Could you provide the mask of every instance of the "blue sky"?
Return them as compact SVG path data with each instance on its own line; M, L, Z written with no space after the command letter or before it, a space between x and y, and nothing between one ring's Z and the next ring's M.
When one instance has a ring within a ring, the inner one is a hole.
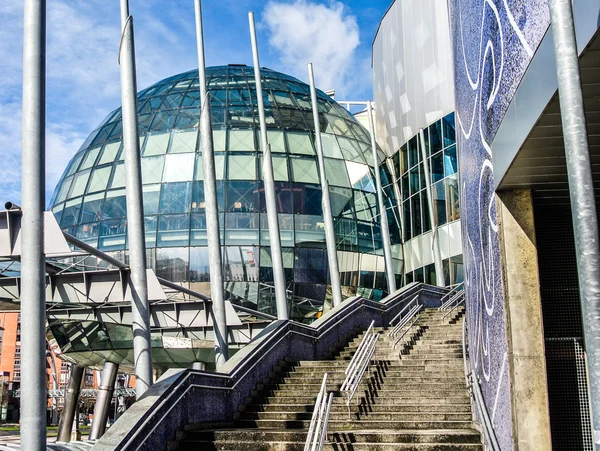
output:
M379 22L392 0L348 0L343 2L310 0L204 0L203 5L207 66L231 63L252 64L247 15L248 11L255 11L262 65L306 80L306 62L314 62L318 88L325 90L335 88L337 98L365 100L372 98L372 84L370 63L371 44ZM109 112L120 105L119 69L117 55L120 36L119 23L119 2L115 0L50 0L48 5L47 56L47 187L48 200L65 166L87 136ZM130 0L130 9L135 22L138 89L142 89L168 76L197 67L194 29L193 0ZM0 202L20 202L22 40L23 0L5 0L0 3L0 150Z

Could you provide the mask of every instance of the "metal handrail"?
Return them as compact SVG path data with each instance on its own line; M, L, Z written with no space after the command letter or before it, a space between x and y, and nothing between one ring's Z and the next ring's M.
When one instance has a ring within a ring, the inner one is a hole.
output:
M414 317L413 321L411 322L403 333L398 337L394 343L393 348L395 351L397 345L406 335L412 328L415 323L419 320L421 311L423 309L423 305L418 305L412 314L413 315L407 315L407 321Z
M443 304L437 309L440 310L444 310L444 303L446 302L445 299L449 298L462 289L464 282L461 282L456 284L447 286L446 288L450 290L440 299L441 304Z
M490 445L492 451L501 451L486 407L483 398L479 381L477 377L470 370L470 364L469 360L466 340L467 332L467 328L466 317L463 321L463 335L462 340L464 369L465 375L465 381L474 405L476 405L482 419L484 435L486 436L487 441Z
M390 320L390 325L397 319L414 303L418 300L419 296L420 295L416 295L409 301L399 313Z
M363 376L369 365L376 348L376 345L380 335L374 331L374 321L372 321L363 338L356 352L345 371L346 377L341 387L340 391L346 395L346 402L350 416L350 404L359 386Z
M415 304L403 319L390 331L388 335L390 338L394 338L400 331L410 320L416 313L417 310L419 310L419 304Z
M443 311L447 310L464 292L462 291L458 291L451 297L446 301L442 304L438 310Z
M327 427L331 409L333 397L333 393L327 394L327 390L326 386L328 374L325 373L315 405L305 444L304 451L321 451L325 441L327 433Z
M459 292L460 296L455 299L454 305L443 314L441 320L442 322L448 316L462 304L466 301L465 300L464 292Z

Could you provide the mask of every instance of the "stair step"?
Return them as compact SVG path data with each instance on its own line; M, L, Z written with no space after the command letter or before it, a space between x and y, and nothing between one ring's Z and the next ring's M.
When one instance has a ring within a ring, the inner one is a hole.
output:
M404 421L350 420L346 419L340 420L334 419L329 421L328 427L328 431L344 431L360 429L466 429L471 428L472 424L471 420L459 421L444 420L436 421ZM236 420L234 424L240 427L290 429L308 429L311 420Z

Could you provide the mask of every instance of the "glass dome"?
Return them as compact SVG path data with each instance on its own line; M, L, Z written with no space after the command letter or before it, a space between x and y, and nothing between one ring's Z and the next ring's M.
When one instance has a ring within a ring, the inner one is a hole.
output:
M197 291L209 294L209 280L202 160L199 150L198 124L200 109L197 69L164 80L138 93L138 105L148 265L161 277L183 284ZM233 301L266 312L275 313L272 289L273 280L261 169L258 116L253 68L241 65L207 68L208 89L211 95L212 117L226 287ZM328 299L328 270L321 202L321 188L314 145L314 126L308 85L292 77L265 68L261 71L269 139L272 147L281 235L292 318L310 320ZM369 134L350 113L319 90L318 97L326 173L330 186L340 266L345 295L360 294L379 297L386 285ZM62 229L84 241L123 260L127 260L125 178L122 150L121 108L112 112L88 138L68 165L54 192L50 206ZM400 236L392 184L385 190L393 246L398 258L396 272L401 273ZM384 164L381 169L384 184L392 180Z

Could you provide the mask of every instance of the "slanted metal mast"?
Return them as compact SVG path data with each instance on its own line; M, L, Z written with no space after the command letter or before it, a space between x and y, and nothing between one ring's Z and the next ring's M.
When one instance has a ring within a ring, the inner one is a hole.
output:
M127 233L131 278L133 346L135 363L136 389L139 398L153 383L150 329L150 316L147 290L146 255L141 168L137 106L137 91L133 18L129 13L128 0L121 0L120 7L122 34L119 55L121 86L123 136L123 151L125 158L127 222Z
M201 103L200 130L200 137L204 178L205 206L207 226L208 252L210 264L210 276L211 296L213 303L213 324L215 336L215 362L218 371L228 358L228 352L227 333L222 265L220 234L214 153L210 110L211 106L210 95L207 90L206 80L204 47L201 0L194 0L195 10L200 99Z

